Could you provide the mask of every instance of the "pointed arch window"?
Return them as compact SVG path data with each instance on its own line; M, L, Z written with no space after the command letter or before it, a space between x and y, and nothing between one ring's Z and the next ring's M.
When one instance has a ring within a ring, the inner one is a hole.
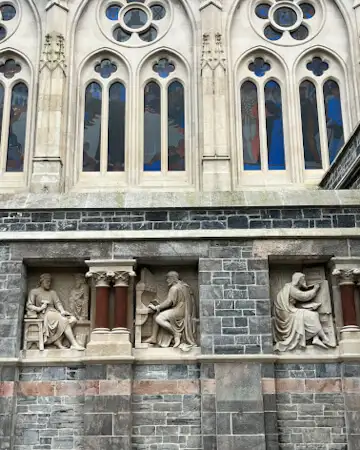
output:
M25 169L28 141L29 117L28 111L29 103L29 90L28 83L30 80L30 74L29 69L24 61L17 57L11 56L0 59L0 152L1 156L0 161L0 173L23 173Z
M177 67L175 63L167 58L160 58L153 66L153 70L157 75L157 79L149 81L145 84L144 91L144 102L143 159L144 163L143 166L144 172L183 172L186 168L185 146L186 138L185 139L186 129L185 90L183 82L176 78L177 72Z
M286 170L285 157L283 114L282 96L280 84L272 78L272 64L261 57L255 57L248 65L248 69L252 74L253 79L248 79L241 84L240 89L241 124L242 144L242 165L244 171L265 171ZM262 131L266 129L266 133Z
M311 78L302 81L299 87L299 92L301 116L301 124L305 169L320 169L327 168L333 161L344 143L344 133L343 116L341 102L340 87L338 82L331 77L333 71L338 72L335 62L319 56L314 56L305 64L307 75Z
M124 74L120 64L110 58L103 58L87 68L87 76L94 78L84 86L84 106L82 148L82 172L90 172L102 175L111 172L123 172L125 168L126 122L126 88L123 80Z

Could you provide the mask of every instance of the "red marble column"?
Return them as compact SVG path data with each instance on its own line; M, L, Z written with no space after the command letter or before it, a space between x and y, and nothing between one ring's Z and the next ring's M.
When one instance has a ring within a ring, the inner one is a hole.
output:
M94 278L96 290L95 320L94 326L94 330L98 330L109 331L109 301L110 287L109 278L106 272L90 272L88 276Z
M114 288L115 294L114 317L114 329L127 329L128 301L128 289L129 279L130 273L125 271L123 272L115 272L115 278Z
M335 269L332 274L337 278L339 286L340 291L342 308L343 324L344 327L358 327L357 323L355 303L355 279L353 271L350 269Z

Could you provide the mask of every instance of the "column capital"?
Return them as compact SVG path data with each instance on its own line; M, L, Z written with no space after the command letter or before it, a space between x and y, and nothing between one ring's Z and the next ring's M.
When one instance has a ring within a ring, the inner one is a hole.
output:
M115 271L111 273L112 278L114 283L114 287L120 287L120 286L124 287L128 287L130 279L130 277L135 276L135 272L134 271L128 272L130 271Z
M335 268L332 273L332 275L337 279L339 286L348 284L353 285L356 281L360 274L360 270L358 269ZM355 272L358 271L358 273Z
M110 287L110 285L112 281L112 275L110 272L102 271L90 271L85 274L87 279L93 279L96 287Z

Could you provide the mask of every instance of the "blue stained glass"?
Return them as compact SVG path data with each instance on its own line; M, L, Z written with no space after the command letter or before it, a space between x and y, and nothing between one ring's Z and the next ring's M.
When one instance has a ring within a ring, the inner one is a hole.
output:
M2 26L0 26L0 41L4 39L7 35L6 29Z
M115 21L118 20L120 11L121 10L121 6L117 5L112 5L108 7L106 11L106 17L111 20Z
M317 101L316 94L316 86L311 82L305 79L300 86L300 99L301 113L302 127L303 145L305 165L305 169L322 169L321 150L321 144L320 140Z
M119 42L125 42L130 39L131 35L132 34L124 30L120 27L119 27L115 29L113 33L114 39Z
M285 170L285 151L284 144L283 121L281 89L278 83L272 80L266 83L264 92L265 92L266 127L267 133L268 163L269 170Z
M299 40L303 40L307 38L309 34L308 28L302 25L301 25L294 31L290 32L291 35L294 39Z
M255 9L255 13L259 18L263 19L267 19L269 14L270 5L266 4L258 4Z
M144 97L144 171L161 171L161 95L160 86L154 82L150 82L145 86Z
M173 63L169 62L170 61L166 58L161 58L153 67L154 72L158 73L159 77L166 78L170 75L169 74L175 71L175 67Z
M117 82L111 85L109 92L109 110L108 133L108 171L124 171L125 161L125 122L126 100L126 90L124 84Z
M2 20L7 21L12 20L16 15L16 9L11 5L2 5L0 8L2 19Z
M271 26L267 26L264 30L264 34L267 39L274 41L279 40L282 36L282 32L280 32L276 30L272 27Z
M339 85L333 80L329 80L325 82L323 89L325 107L326 119L327 133L328 147L330 163L332 163L341 147L344 145L344 133L343 126L341 102Z
M242 135L243 152L244 170L261 170L260 142L259 131L258 103L257 90L256 85L249 81L245 81L242 85L240 90L241 100Z
M276 24L284 28L291 27L296 23L297 19L297 15L295 11L291 8L287 7L282 7L275 10L274 15L274 20Z
M315 9L312 4L307 3L303 3L299 5L303 13L303 15L304 19L308 19L312 18L315 14Z
M306 66L308 70L312 72L315 76L322 76L325 71L329 69L329 64L325 61L324 61L319 57L314 57L311 62L309 62Z
M250 71L254 72L256 76L260 77L264 76L266 72L270 70L271 68L270 64L264 61L264 59L260 57L256 57L252 63L250 63L248 67Z
M24 167L24 156L26 136L28 100L28 87L23 83L19 83L14 86L12 92L10 118L7 156L6 171L17 172L22 172Z
M168 88L168 171L185 171L185 115L184 92L184 87L179 81L173 81Z
M102 89L98 83L90 83L87 87L85 93L85 103L84 126L83 151L83 171L88 172L96 172L100 171L100 158L101 136L101 120L102 98Z
M133 29L137 29L141 28L147 23L148 19L146 12L138 8L133 8L125 13L124 18L124 22L129 28Z
M153 16L153 20L160 20L165 17L166 13L166 12L165 8L161 5L155 4L150 7Z
M117 71L117 67L116 64L107 59L105 59L95 66L95 72L99 73L102 78L106 79L110 77L113 73Z

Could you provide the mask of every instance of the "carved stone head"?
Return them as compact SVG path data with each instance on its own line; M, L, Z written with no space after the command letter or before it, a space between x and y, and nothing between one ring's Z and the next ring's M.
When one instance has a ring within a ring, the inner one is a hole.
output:
M292 279L292 284L297 287L302 288L306 288L307 286L305 276L303 273L297 272L293 274Z
M51 284L51 276L49 273L45 273L41 275L39 281L39 286L40 286L45 290L50 290Z
M179 281L179 274L175 271L171 271L167 273L166 277L166 281L169 287L170 286L171 286Z
M86 285L85 279L85 275L81 273L78 273L74 275L75 281L75 288L77 289L81 288L85 283Z

